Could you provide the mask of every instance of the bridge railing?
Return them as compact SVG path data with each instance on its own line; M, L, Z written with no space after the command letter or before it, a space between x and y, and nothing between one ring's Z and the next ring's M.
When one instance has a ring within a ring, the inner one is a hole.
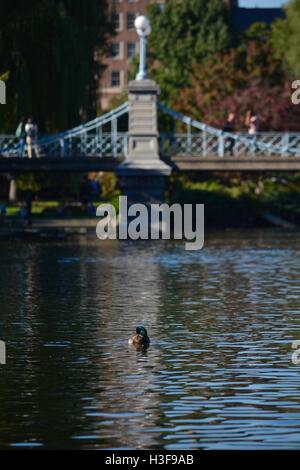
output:
M160 153L164 156L183 154L200 157L211 156L225 157L230 156L257 156L262 155L271 156L275 155L279 157L293 156L300 157L300 133L275 133L271 132L261 133L251 136L245 133L228 133L183 115L159 103L159 109L170 116L175 120L186 126L186 133L160 134ZM127 155L128 143L128 136L126 132L118 132L118 119L129 113L129 104L125 103L117 108L91 121L64 132L42 138L33 144L33 149L38 151L39 157L86 157L90 156L99 157L108 156L115 157ZM0 155L7 157L15 157L21 154L20 143L14 135L1 135L0 140ZM22 156L28 156L28 150L26 145Z
M269 156L278 155L282 157L292 155L300 157L300 134L294 133L257 133L254 137L244 133L235 134L234 138L222 132L218 135L203 131L192 133L161 133L160 138L160 152L162 156L186 155L202 157L211 156L225 157L230 156L255 156L262 155ZM62 135L55 140L46 138L32 146L38 149L39 157L59 157L63 158L72 157L121 157L126 156L128 147L128 133L105 133L100 130L78 134ZM16 157L20 155L20 145L18 139L12 135L0 136L0 152L3 157ZM27 145L24 147L23 157L28 157Z
M80 157L121 157L126 155L128 146L128 133L116 133L118 134L94 132L78 135L63 136L55 140L50 140L49 142L45 139L41 145L39 142L32 144L33 148L33 153L37 150L40 158L47 157L59 157L64 158L71 157L75 158ZM21 149L18 139L13 136L0 136L0 143L1 155L5 157L19 157ZM26 145L23 154L24 159L28 157L28 149Z
M75 157L119 157L124 156L124 151L125 153L127 148L128 134L126 133L119 133L115 134L109 133L92 132L87 134L65 136L54 142L44 143L42 147L43 149L43 154L48 157L56 157L58 156L62 158Z
M129 112L129 104L125 103L111 111L88 122L67 131L48 136L42 137L37 141L32 143L33 151L41 157L68 157L99 156L97 157L110 156L114 157L123 156L127 149L127 133L118 131L118 120ZM28 156L28 146L22 149L19 140L13 135L2 135L0 138L0 155L7 157L15 157L22 154L23 158Z
M231 155L237 157L246 155L251 156L264 155L268 156L276 155L287 156L291 155L300 156L300 133L281 133L261 132L252 136L246 133L228 134L220 131L217 135L208 131L202 130L203 131L191 133L165 133L160 135L160 144L161 154L165 156L184 154L186 155L202 157L211 156L226 157Z
M17 155L19 152L19 141L15 135L0 135L0 152L3 156L8 155L8 153L12 155Z
M170 145L173 151L172 154L185 153L191 155L205 156L210 155L217 155L222 158L229 153L236 156L245 155L275 155L280 157L289 156L300 156L300 133L258 133L253 136L243 133L234 133L224 132L220 129L213 127L173 110L162 103L158 103L159 109L174 119L175 123L177 120L186 126L186 134L175 134L171 139L161 136L161 145L164 151L169 151Z

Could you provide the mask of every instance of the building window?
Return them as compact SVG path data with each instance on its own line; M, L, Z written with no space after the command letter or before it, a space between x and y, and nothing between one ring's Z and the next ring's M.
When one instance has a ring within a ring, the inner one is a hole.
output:
M112 19L113 25L115 30L118 31L121 29L121 15L119 13L115 13L112 15Z
M111 76L111 87L120 87L121 85L121 75L120 71L112 71Z
M134 28L134 24L136 16L135 13L127 13L127 29L129 30L133 30Z
M116 60L117 60L121 58L121 50L120 43L112 43L111 46L111 52L110 57Z
M130 59L134 57L136 53L136 43L134 42L128 42L127 45L127 58Z

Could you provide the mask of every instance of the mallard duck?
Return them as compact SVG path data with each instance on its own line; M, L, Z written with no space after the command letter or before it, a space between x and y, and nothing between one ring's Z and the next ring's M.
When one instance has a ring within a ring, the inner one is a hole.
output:
M141 346L148 347L150 344L150 339L147 332L146 328L143 326L139 326L137 327L136 328L136 334L132 336L129 340L129 344L133 345L134 346Z

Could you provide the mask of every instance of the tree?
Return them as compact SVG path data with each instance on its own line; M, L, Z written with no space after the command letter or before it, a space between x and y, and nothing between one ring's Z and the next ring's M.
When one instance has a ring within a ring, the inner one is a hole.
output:
M300 30L299 26L300 22L300 0L290 0L285 9L287 18L278 20L274 24L273 29L272 40L274 47L277 52L278 56L282 57L283 55L287 67L290 73L296 78L300 78Z
M218 127L222 127L229 111L234 112L237 116L237 128L243 131L246 111L250 109L259 114L260 120L260 130L273 131L296 131L300 129L300 107L294 106L291 101L291 88L284 71L282 60L278 58L272 45L271 32L264 24L260 23L252 26L241 38L239 46L223 54L219 53L200 64L193 64L190 74L190 85L182 89L175 104L176 108L197 119Z
M24 193L31 193L39 196L41 192L47 195L51 194L52 197L56 197L59 199L64 198L66 194L77 194L79 191L80 182L83 180L84 176L80 174L68 173L56 173L50 174L39 172L41 173L33 173L21 174L16 177L16 185L19 190Z
M151 5L149 9L149 16L152 27L152 33L149 40L149 52L150 74L162 87L162 99L166 102L172 103L172 99L178 95L178 89L187 85L190 77L189 72L193 63L199 64L209 57L213 56L217 52L226 51L232 42L232 37L228 9L223 0L196 0L172 1L168 0L162 10L158 4Z
M1 72L9 71L9 79L7 83L7 106L1 107L2 122L0 124L2 131L12 131L21 115L33 115L45 131L50 132L61 130L78 123L80 116L88 117L95 112L96 92L100 70L99 63L95 59L96 51L104 51L112 29L109 18L107 0L35 0L1 0L0 31Z
M300 107L292 104L290 96L291 94L289 84L287 83L283 86L275 86L271 87L261 84L253 85L241 90L237 90L231 95L227 97L219 103L219 106L226 114L229 110L234 112L238 119L239 130L243 130L246 112L250 109L254 110L259 116L259 131L300 132ZM218 125L220 128L224 122L219 120Z

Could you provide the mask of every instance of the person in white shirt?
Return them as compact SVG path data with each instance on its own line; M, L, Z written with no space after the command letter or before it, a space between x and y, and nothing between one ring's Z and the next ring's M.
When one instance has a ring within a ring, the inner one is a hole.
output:
M37 124L35 124L32 118L29 118L25 126L26 140L28 154L28 158L31 159L33 156L33 150L34 150L36 157L39 158L39 151L38 146L34 144L38 139L38 128Z
M248 129L248 134L253 137L252 138L252 143L251 147L253 153L256 153L258 149L257 146L257 134L259 130L259 118L257 114L256 114L252 111L248 111L246 115L245 124Z
M245 124L248 129L248 134L251 135L255 135L258 131L259 124L259 120L258 115L251 111L248 111L246 115Z

